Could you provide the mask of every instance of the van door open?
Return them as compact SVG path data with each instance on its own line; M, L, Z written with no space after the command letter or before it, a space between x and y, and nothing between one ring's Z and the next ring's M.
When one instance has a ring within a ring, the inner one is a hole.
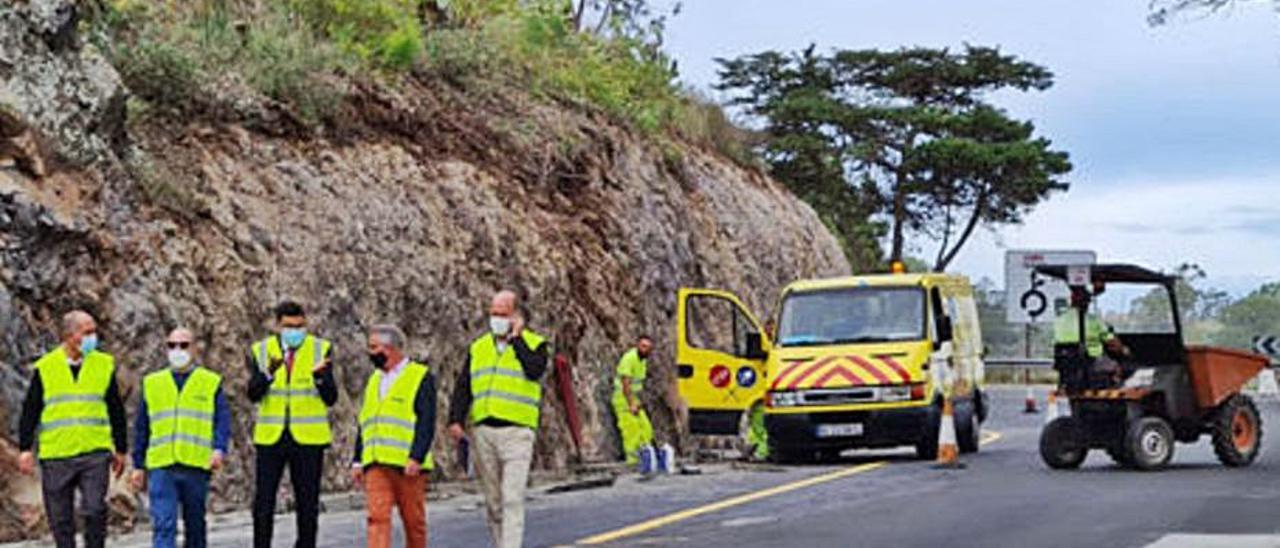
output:
M733 293L715 290L681 288L678 293L677 328L677 371L679 391L688 406L690 432L696 434L729 435L737 434L742 413L764 397L765 389L765 361L770 344L758 321Z

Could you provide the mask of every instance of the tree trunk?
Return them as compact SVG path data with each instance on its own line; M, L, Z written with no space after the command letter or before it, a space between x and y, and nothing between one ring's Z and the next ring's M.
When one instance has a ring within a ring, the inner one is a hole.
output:
M949 204L946 208L946 218L942 241L936 256L933 270L936 272L941 272L939 265L943 264L943 260L948 246L953 228L953 221L952 208Z
M935 265L935 271L942 272L952 262L960 250L974 231L982 215L983 207L987 194L986 188L978 196L975 202L975 206L973 212L964 229L954 246L939 263Z
M900 171L895 176L896 180L893 190L893 211L892 244L889 260L890 264L903 260L904 248L904 237L906 217L906 200L903 175Z

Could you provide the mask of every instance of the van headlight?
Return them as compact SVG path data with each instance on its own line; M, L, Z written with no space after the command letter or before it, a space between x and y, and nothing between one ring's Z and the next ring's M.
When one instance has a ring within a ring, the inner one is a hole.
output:
M911 400L911 386L889 386L880 388L880 400L886 402L891 402Z
M771 402L774 407L790 407L799 405L799 394L795 392L774 392L769 394Z

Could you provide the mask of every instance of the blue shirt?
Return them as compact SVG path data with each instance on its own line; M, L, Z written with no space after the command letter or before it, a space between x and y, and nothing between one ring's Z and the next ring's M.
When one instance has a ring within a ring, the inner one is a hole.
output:
M231 433L230 410L220 384L215 395L213 446L216 451L226 454ZM149 417L144 394L141 398L137 416L135 422L132 458L135 469L145 470L145 459L150 437L149 426ZM180 391L189 377L191 371L181 372L170 370Z

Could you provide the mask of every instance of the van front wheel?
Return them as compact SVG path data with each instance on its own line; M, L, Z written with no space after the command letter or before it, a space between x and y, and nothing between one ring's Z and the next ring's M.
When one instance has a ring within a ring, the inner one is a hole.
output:
M935 401L934 405L929 408L921 434L915 445L917 457L921 460L931 461L937 459L941 411L941 405L940 401Z

